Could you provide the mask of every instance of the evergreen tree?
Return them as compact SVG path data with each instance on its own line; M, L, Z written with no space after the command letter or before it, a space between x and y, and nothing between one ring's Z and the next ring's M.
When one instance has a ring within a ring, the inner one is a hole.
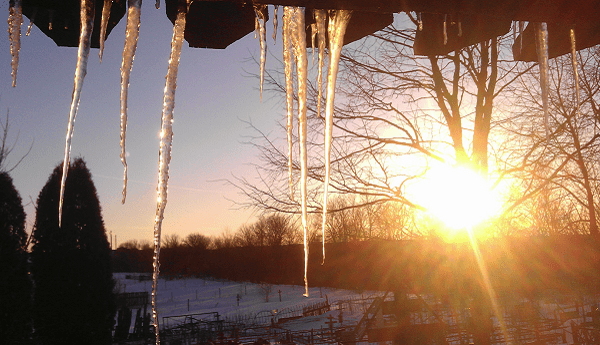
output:
M31 330L31 292L32 288L27 266L28 254L26 249L27 235L25 231L25 215L21 198L14 186L11 178L7 172L0 172L0 344L25 344L30 340Z
M38 197L31 258L32 272L35 285L33 303L33 316L35 335L43 344L110 344L115 312L115 301L113 291L114 283L111 270L110 251L97 194L89 172L83 159L78 158L71 165L66 182L61 227L58 223L59 192L62 173L62 164L56 167Z

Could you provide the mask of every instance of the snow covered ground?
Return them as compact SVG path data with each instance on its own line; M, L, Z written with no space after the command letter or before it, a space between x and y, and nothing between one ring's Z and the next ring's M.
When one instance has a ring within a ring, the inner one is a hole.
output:
M280 318L288 317L295 313L302 313L302 308L316 305L328 301L332 310L319 316L302 318L301 322L288 322L286 328L292 330L308 330L329 327L327 323L333 317L335 321L339 321L339 314L338 305L352 299L353 308L345 308L342 320L344 324L357 324L374 297L381 296L383 292L373 291L359 292L355 291L314 287L309 289L309 297L303 297L304 286L255 284L243 282L222 281L194 278L184 278L175 280L160 279L158 286L158 310L161 323L165 320L165 325L161 324L161 328L168 325L169 320L164 318L189 314L212 313L219 313L220 319L230 319L241 318L265 323L269 323L272 318L275 323ZM152 288L151 280L141 281L137 278L140 274L130 273L115 273L117 288L121 293L142 292L147 291L150 295ZM267 303L265 292L270 289ZM148 305L148 313L152 309Z
M236 323L242 323L249 327L268 327L272 322L276 324L275 329L281 332L312 331L325 331L344 326L351 330L357 325L375 298L385 293L377 291L356 291L316 287L309 289L309 297L303 297L304 286L255 284L251 283L192 278L183 278L174 280L160 279L158 286L158 310L161 330L174 327L184 319L186 315L207 313L205 318L214 320L217 312L218 319ZM123 273L115 273L119 293L148 292L150 297L152 284L151 280L138 280L139 274ZM573 317L569 322L561 321L556 332L563 333L560 328L565 330L562 342L558 333L552 337L551 344L573 344L574 340L570 332L570 322L580 324L592 318ZM553 319L552 315L557 309L570 311L570 304L560 305L546 302L541 304L537 312L549 315L541 315L546 319ZM329 304L330 310L318 315L293 318L303 314L303 310L318 308L319 304ZM384 320L380 320L378 328L394 321L384 316ZM443 320L448 325L452 325L456 320ZM588 314L593 303L587 303L589 308L584 311ZM151 306L147 305L147 312L151 313ZM134 328L133 320L130 331ZM388 300L393 297L388 295Z

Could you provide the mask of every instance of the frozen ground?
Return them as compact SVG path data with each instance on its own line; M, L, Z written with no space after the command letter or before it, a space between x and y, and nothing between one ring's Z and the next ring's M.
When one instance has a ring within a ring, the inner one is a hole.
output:
M210 313L218 312L221 319L227 318L232 319L239 318L267 322L273 318L275 323L280 318L289 316L296 311L301 313L303 307L315 305L319 303L329 301L333 310L319 316L307 317L291 322L286 323L286 328L292 330L308 330L328 327L329 315L339 321L338 304L348 300L353 300L354 312L345 311L343 317L343 324L357 324L362 316L364 309L369 307L370 301L383 293L375 291L367 291L361 292L327 288L309 288L309 297L303 297L304 286L255 284L243 282L222 281L194 278L184 279L170 280L160 279L158 286L158 310L161 324L164 318L189 314ZM152 282L126 278L135 278L139 274L123 273L114 273L119 292L151 292ZM268 303L266 299L266 291L270 288ZM148 305L148 313L152 309Z
M160 279L158 286L158 308L161 328L173 326L183 319L177 317L191 314L218 313L220 320L243 323L249 326L269 325L271 321L277 324L277 329L284 331L309 331L344 326L353 329L359 322L375 297L382 296L384 292L372 291L363 292L326 288L309 288L309 297L303 297L304 286L255 284L243 282L221 281L207 279L190 278L173 280ZM137 279L138 274L118 273L114 275L120 292L151 292L152 282ZM559 337L554 337L550 344L573 344L574 340L570 332L570 323L581 324L592 318L575 317L567 321L559 322L556 332L565 334L561 342ZM576 311L571 303L540 303L537 311L543 319L557 319L552 315L559 311L572 312ZM317 305L328 301L332 309L318 316L310 316L277 323L287 317L302 315L303 308ZM456 324L456 320L441 315L447 325ZM594 303L584 303L588 305L584 313L589 314ZM393 322L385 317L378 326ZM343 318L340 325L340 309L343 309ZM429 318L423 314L416 313L417 317ZM148 304L148 313L152 307ZM268 302L266 293L269 289Z

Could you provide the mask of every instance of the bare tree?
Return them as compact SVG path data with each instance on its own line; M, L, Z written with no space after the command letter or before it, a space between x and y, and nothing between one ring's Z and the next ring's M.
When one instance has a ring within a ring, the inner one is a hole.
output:
M406 193L407 187L429 169L431 159L466 165L488 177L488 159L493 116L500 116L496 105L508 104L503 97L511 94L514 80L532 66L519 71L507 55L512 42L502 37L491 39L442 56L414 56L412 48L416 31L415 27L401 29L391 25L359 43L345 47L342 55L335 108L330 188L333 194L365 195L354 204L345 206L337 211L393 201L417 209L423 209ZM258 136L249 142L259 148L261 163L256 165L256 179L240 178L232 183L240 188L246 199L244 206L265 210L293 213L298 212L299 201L290 198L287 183L287 148L282 141L257 131ZM314 83L309 85L309 139L307 144L310 152L309 174L309 210L314 213L321 213L321 191L324 172L324 162L322 158L324 119L316 114L317 89ZM285 92L281 71L269 71L267 88L273 92ZM299 171L299 162L294 160L294 172Z
M138 248L141 250L152 250L153 248L153 244L148 240L140 240L138 244Z
M119 248L128 249L139 249L139 244L138 240L134 239L130 239L132 240L129 240L120 244L119 247Z
M183 245L184 245L190 248L197 249L208 249L212 243L212 239L208 236L203 235L199 233L193 233L186 236L186 237L183 241Z
M177 234L170 234L166 236L165 237L163 244L163 248L177 248L181 246L182 242L180 236Z
M600 74L598 48L592 48L578 52L580 83L580 93L577 97L571 57L563 56L551 60L550 79L551 85L548 126L546 130L544 123L537 73L528 73L519 79L520 87L515 91L513 116L501 124L513 135L506 137L512 147L511 157L502 157L504 164L504 173L520 182L521 194L514 199L514 208L528 208L534 233L589 233L595 235L599 235L597 214L599 179L596 163L600 147Z
M224 230L222 234L218 236L213 239L211 249L214 249L229 248L238 246L236 244L235 235L231 233L232 232L227 229L225 230Z
M7 110L5 122L4 123L0 122L0 125L2 129L2 136L0 146L0 171L9 173L15 169L27 156L31 151L34 142L33 140L27 152L20 157L15 164L10 164L8 160L8 156L12 153L17 144L19 137L19 133L18 131L16 137L12 143L9 140L10 125L9 118L9 111Z
M249 225L247 224L240 227L235 235L235 241L238 246L278 246L291 244L299 242L300 236L297 227L295 227L290 217L283 214L271 214L269 215L260 217L257 222Z

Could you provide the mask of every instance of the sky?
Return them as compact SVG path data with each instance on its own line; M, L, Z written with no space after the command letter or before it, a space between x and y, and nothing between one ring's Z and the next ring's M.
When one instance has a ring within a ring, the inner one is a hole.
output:
M266 133L279 131L277 124L285 114L284 106L275 95L264 95L261 103L258 89L259 80L248 75L259 71L259 66L248 58L260 56L260 45L252 33L223 50L191 48L184 42L179 68L173 126L174 133L168 199L161 235L177 234L182 237L194 232L216 236L227 230L232 232L245 223L254 221L256 216L247 210L240 210L233 201L243 201L237 190L221 181L235 175L251 178L254 172L249 164L256 161L259 152L243 142L256 132L248 127L247 120ZM73 137L71 159L83 157L90 171L98 193L107 232L117 236L117 244L131 239L152 240L156 205L156 188L160 128L163 96L173 27L165 13L164 4L158 11L153 0L142 4L140 35L130 81L128 104L127 157L129 183L126 203L122 206L121 197L123 168L120 159L120 70L125 34L126 17L122 18L106 40L102 64L98 58L98 49L91 50ZM30 153L11 173L15 186L22 198L27 215L27 230L31 232L35 219L35 201L54 168L62 161L77 57L77 48L59 47L36 27L32 28L30 36L24 36L30 19L24 17L17 82L17 87L12 88L10 48L6 21L2 20L0 51L0 117L4 122L7 110L10 114L9 140L17 143L8 160L14 164L33 145ZM275 66L282 51L279 32L277 45L272 40L272 21L267 22L268 49L267 68ZM2 1L0 9L8 18L8 1Z

